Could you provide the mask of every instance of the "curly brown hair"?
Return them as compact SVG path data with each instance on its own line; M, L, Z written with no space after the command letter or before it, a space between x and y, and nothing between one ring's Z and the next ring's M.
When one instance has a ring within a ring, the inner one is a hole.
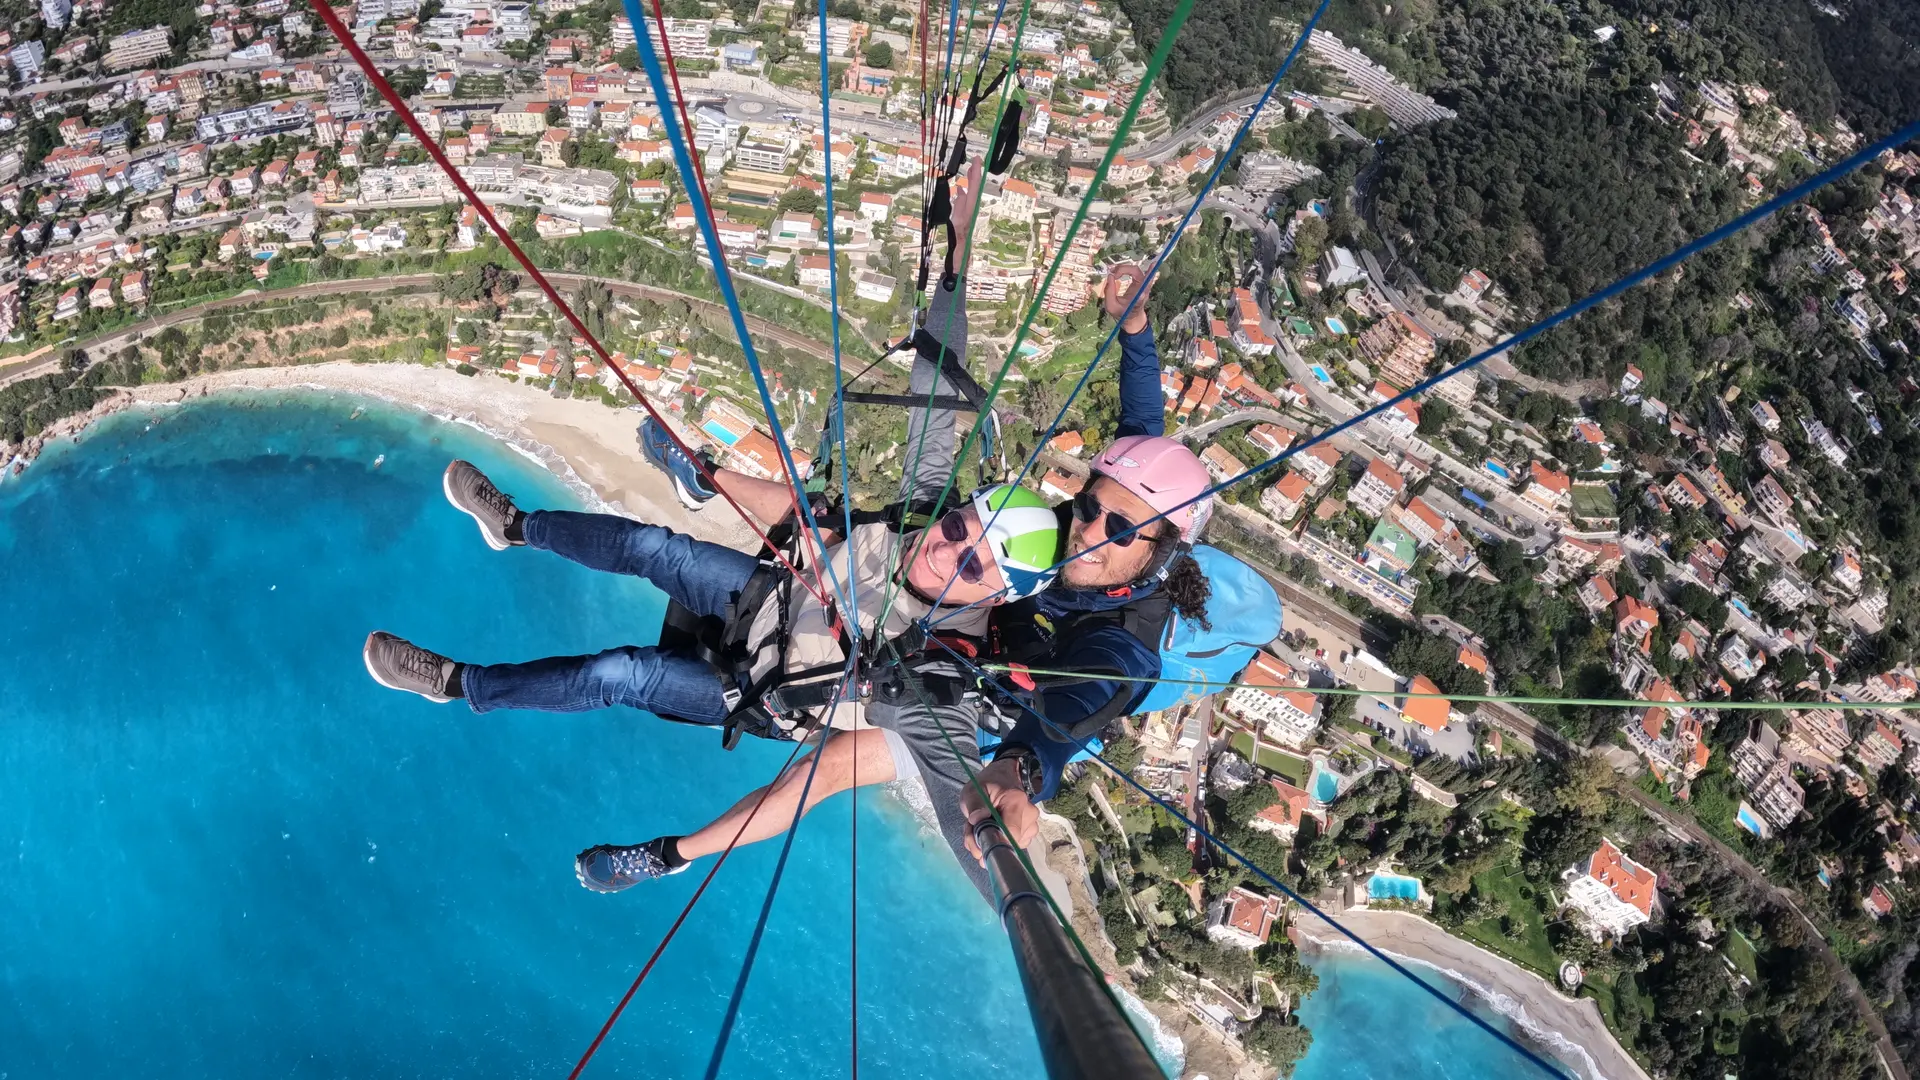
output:
M1181 617L1197 622L1203 630L1211 628L1206 612L1206 606L1211 594L1210 582L1196 560L1189 553L1183 552L1174 557L1163 586L1174 608Z

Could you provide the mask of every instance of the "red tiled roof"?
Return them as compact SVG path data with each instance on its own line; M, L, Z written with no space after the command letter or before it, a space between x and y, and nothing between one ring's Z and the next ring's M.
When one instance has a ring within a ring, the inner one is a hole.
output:
M1530 464L1531 478L1533 482L1549 489L1557 494L1567 494L1570 490L1570 479L1566 474L1550 469L1536 461Z
M1393 492L1397 494L1404 489L1405 480L1399 473L1380 459L1375 458L1368 464L1367 473L1386 485Z
M1588 873L1611 889L1617 898L1650 916L1656 888L1656 878L1652 871L1636 863L1625 855L1610 841L1603 839L1599 848L1590 859Z
M1258 812L1257 817L1273 824L1297 829L1305 813L1310 809L1312 800L1308 792L1278 779L1269 778L1270 782L1279 801Z
M1439 697L1407 697L1401 711L1405 718L1433 731L1443 730L1447 725L1451 706L1447 699ZM1440 694L1439 688L1426 675L1416 675L1407 689L1407 694Z

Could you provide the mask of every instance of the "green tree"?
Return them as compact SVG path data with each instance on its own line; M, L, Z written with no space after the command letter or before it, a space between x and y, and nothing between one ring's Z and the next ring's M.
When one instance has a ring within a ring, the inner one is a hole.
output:
M1324 219L1317 216L1310 216L1301 220L1295 232L1294 249L1298 266L1304 268L1312 266L1320 257L1324 250L1328 234L1328 226Z
M1369 139L1383 139L1391 130L1390 120L1384 111L1373 105L1351 112L1346 118L1349 125Z
M776 210L781 213L792 212L807 214L817 213L821 206L821 197L819 193L810 188L796 186L783 192L776 201Z
M1295 1067L1307 1054L1313 1042L1311 1029L1299 1024L1295 1016L1282 1019L1270 1013L1264 1013L1252 1023L1241 1040L1246 1049L1269 1066L1277 1069L1282 1077L1291 1077Z
M893 62L893 54L891 46L887 42L880 40L876 40L867 46L864 52L865 61L868 66L881 69L891 69Z

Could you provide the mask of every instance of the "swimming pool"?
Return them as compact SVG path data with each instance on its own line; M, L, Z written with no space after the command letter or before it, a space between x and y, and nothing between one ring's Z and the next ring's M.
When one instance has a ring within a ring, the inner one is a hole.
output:
M739 437L724 426L715 421L706 421L701 426L703 431L725 445L731 447L738 441Z
M1342 320L1336 317L1329 316L1325 319L1325 323L1330 333L1336 336L1343 336L1348 333L1348 329Z
M1817 879L1822 886L1826 888L1831 888L1831 877L1829 872L1825 867L1821 867L1817 873Z
M1317 365L1310 365L1310 371L1315 378L1317 380L1324 384L1331 385L1332 381L1329 375L1321 366Z
M1328 770L1316 760L1310 790L1315 801L1324 804L1331 804L1338 795L1340 788L1338 775Z
M1373 874L1368 881L1367 892L1370 900L1388 900L1417 901L1420 897L1420 880L1414 878L1381 871Z
M1765 826L1757 817L1748 805L1742 804L1737 811L1736 817L1737 823L1755 835L1764 838L1766 834Z
M1487 459L1482 466L1488 472L1503 481L1508 481L1512 478L1509 470L1501 463L1493 459Z

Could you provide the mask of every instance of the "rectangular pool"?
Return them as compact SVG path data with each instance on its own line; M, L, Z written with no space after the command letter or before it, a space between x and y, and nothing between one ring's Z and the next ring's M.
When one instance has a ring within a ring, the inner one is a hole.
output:
M1325 319L1325 323L1330 333L1336 336L1342 336L1346 335L1348 331L1346 326L1342 320L1336 317L1329 316Z
M1764 838L1766 834L1766 827L1757 817L1750 807L1743 803L1737 811L1736 818L1738 824L1756 836Z
M1511 481L1511 472L1501 463L1492 459L1487 459L1482 466L1489 473L1503 481Z
M1367 893L1370 900L1386 900L1417 901L1420 896L1420 881L1414 878L1381 871L1373 874L1368 881Z
M700 426L707 434L723 444L730 447L737 443L739 437L722 425L714 421L706 421Z

